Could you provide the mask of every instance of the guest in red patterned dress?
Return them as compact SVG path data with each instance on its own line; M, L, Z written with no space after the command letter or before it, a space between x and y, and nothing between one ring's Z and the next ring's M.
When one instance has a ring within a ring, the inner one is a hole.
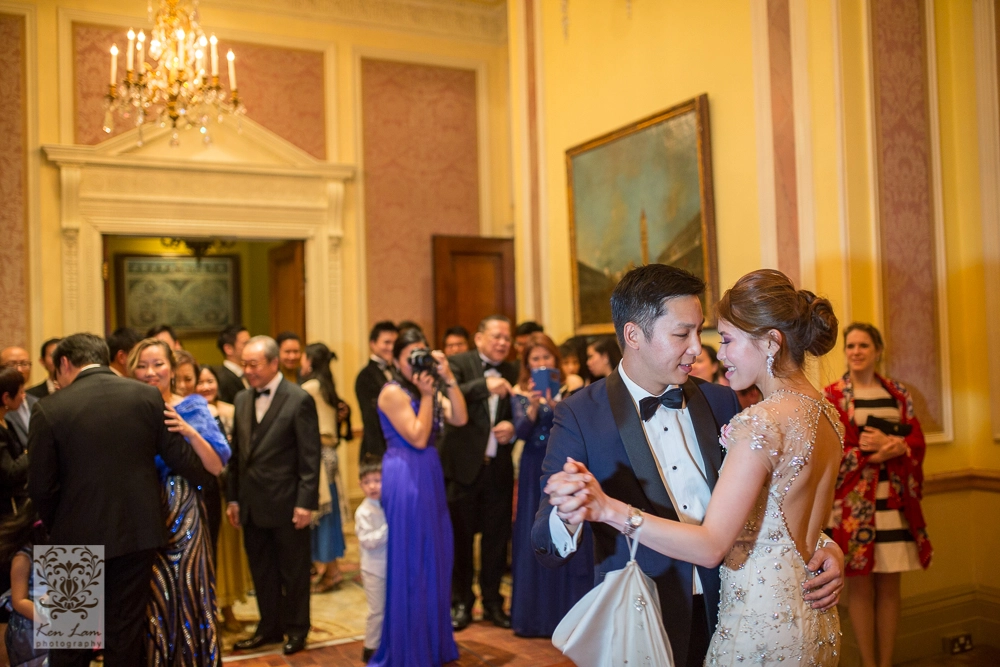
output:
M836 407L845 428L844 451L831 521L832 535L845 553L845 572L849 578L848 606L864 667L890 667L899 614L901 572L928 568L932 553L921 508L925 440L909 394L903 385L874 372L884 348L881 333L871 324L853 323L845 329L845 350L849 372L825 389L826 398Z

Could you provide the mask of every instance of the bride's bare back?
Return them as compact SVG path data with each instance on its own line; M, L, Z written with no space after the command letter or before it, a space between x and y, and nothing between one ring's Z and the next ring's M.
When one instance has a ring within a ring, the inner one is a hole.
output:
M746 521L743 531L721 567L721 596L719 624L706 660L709 665L777 663L798 658L801 664L836 664L839 651L839 623L835 609L823 613L813 609L803 600L802 583L814 575L805 566L822 540L821 532L832 504L842 449L842 429L835 409L823 399L787 390L778 390L762 402L737 415L723 433L723 444L731 451L746 446L769 472L768 479Z

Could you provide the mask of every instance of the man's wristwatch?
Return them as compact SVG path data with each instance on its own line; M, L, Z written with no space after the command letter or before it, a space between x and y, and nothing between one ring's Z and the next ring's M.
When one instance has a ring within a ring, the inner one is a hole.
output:
M638 530L643 523L644 517L640 510L629 505L627 506L626 519L623 528L621 532L627 537L632 537L634 533Z

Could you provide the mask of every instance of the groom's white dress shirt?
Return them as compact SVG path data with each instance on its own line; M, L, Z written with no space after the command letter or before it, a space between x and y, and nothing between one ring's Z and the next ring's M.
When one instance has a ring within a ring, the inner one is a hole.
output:
M705 465L691 419L690 412L685 402L684 408L672 409L660 406L649 421L642 422L647 441L654 456L662 480L680 520L685 523L700 525L704 519L711 494L705 471ZM549 520L550 532L555 550L563 558L576 551L583 532L577 529L575 536L571 536L567 528L558 517L553 507ZM618 371L632 398L637 414L641 399L652 395L634 382L626 373L623 364L619 364ZM693 594L703 594L703 587L696 568L693 572Z

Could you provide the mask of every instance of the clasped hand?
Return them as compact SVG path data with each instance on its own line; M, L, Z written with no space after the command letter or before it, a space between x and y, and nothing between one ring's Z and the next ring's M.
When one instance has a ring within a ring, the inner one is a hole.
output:
M551 475L543 491L549 495L549 502L554 507L558 517L566 524L576 526L586 521L602 522L608 513L609 499L599 484L583 463L578 462L571 458L567 458L562 470Z
M905 453L907 449L904 439L898 436L889 436L876 428L864 427L859 437L859 448L864 452L872 455L869 461L873 463L879 463L899 456Z

